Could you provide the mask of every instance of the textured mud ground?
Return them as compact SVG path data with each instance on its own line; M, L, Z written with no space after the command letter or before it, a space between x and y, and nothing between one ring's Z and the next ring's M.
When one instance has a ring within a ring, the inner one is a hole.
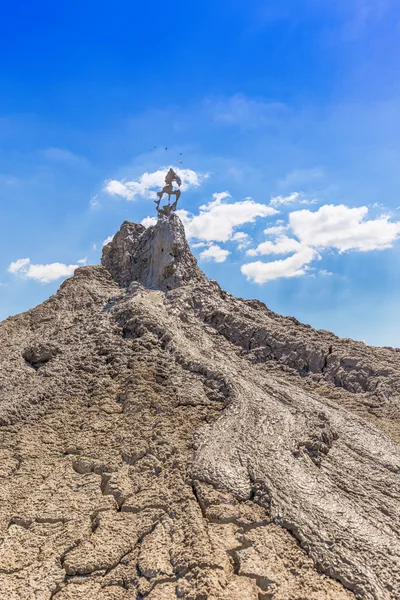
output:
M82 267L43 305L0 324L0 528L0 598L12 600L131 600L136 599L293 600L396 599L400 597L399 482L400 353L393 349L379 349L333 336L271 313L262 303L232 298L199 271L186 243L180 221L174 216L145 231L142 227L126 222L104 253L102 267Z

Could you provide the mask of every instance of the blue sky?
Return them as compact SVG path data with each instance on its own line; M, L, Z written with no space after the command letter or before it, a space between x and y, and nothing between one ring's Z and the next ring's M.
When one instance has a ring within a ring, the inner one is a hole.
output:
M400 346L400 2L388 0L339 0L325 4L319 0L162 2L71 2L66 4L43 2L4 5L0 29L1 66L0 77L0 319L25 310L48 298L79 262L99 263L102 243L127 219L138 222L155 213L152 197L162 170L171 165L182 169L185 187L180 203L191 244L203 270L234 295L259 298L276 312L292 315L314 326L378 345Z

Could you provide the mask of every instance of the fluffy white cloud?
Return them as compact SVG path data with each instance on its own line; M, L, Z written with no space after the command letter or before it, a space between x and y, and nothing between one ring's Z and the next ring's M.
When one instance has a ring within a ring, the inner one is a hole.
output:
M214 244L209 247L200 253L200 259L205 260L212 260L218 263L224 262L230 253L230 252L224 249L217 245Z
M19 272L22 272L27 269L30 262L30 258L21 258L11 263L8 268L8 272L15 274Z
M111 235L109 236L103 241L102 246L103 247L110 243L113 240L114 236L115 235Z
M287 204L294 202L298 200L300 196L300 192L294 192L287 196L283 196L279 195L279 196L272 197L270 202L272 206L276 206L280 205Z
M225 242L231 239L234 233L234 228L241 225L254 222L257 217L263 217L270 216L277 213L277 210L270 206L263 204L257 203L250 198L241 201L230 203L223 201L228 197L214 197L214 200L207 204L200 207L200 211L198 215L193 216L185 210L176 211L184 223L188 238L195 238L199 240L214 242Z
M235 241L241 242L247 240L249 237L247 233L238 231L240 232L236 232L232 237L232 240Z
M147 228L156 224L157 222L157 218L155 217L144 217L146 218L142 219L141 224L142 225Z
M248 250L246 253L247 255L252 256L274 254L288 254L293 252L297 252L301 249L301 245L296 239L290 238L286 236L282 236L273 242L271 241L266 241L258 245L257 248Z
M274 236L283 234L287 229L287 226L281 225L276 225L267 228L264 230L264 234L268 236Z
M159 191L165 184L165 177L170 167L166 167L151 173L145 172L136 180L129 181L125 180L108 180L105 184L104 190L111 195L121 197L131 201L139 197L153 199L157 199L156 191ZM185 191L192 187L198 187L207 175L197 173L190 169L182 169L176 168L173 170L178 174L182 181L181 190Z
M28 258L23 258L11 263L8 268L9 272L25 279L31 279L43 283L48 283L55 280L72 275L79 266L78 264L72 265L68 265L57 262L45 265L37 264L31 264L30 259Z
M42 283L47 283L55 280L73 275L74 272L78 265L68 265L61 263L56 262L49 264L45 265L37 264L31 264L26 275L28 278L33 279Z
M396 239L400 236L400 222L392 222L387 214L374 219L367 220L368 207L351 208L344 205L324 205L314 212L307 210L294 211L289 214L289 222L286 228L279 226L267 228L264 232L269 235L281 234L283 230L290 230L297 239L281 235L273 241L268 240L262 243L255 249L248 250L247 255L251 256L271 254L285 254L293 251L292 256L282 260L267 262L256 261L242 266L242 271L248 279L260 283L277 278L304 275L307 271L307 265L316 259L320 259L320 252L324 249L335 249L341 252L352 250L359 251L380 250L391 247ZM319 273L326 276L330 275L329 271L323 270Z
M269 262L258 261L242 265L241 270L248 280L254 281L256 283L264 283L269 280L299 276L306 274L307 270L307 265L319 257L317 251L309 247L303 247L298 252L287 258L280 260Z
M314 199L309 199L305 198L301 192L294 192L286 196L279 195L271 198L270 205L275 206L286 205L294 203L303 204L315 204L317 201Z
M230 192L224 191L226 192L213 193L212 195L215 201L219 202L227 198L229 198L232 196L228 193ZM202 208L204 207L199 207Z
M125 184L124 181L112 180L107 181L104 189L111 195L116 196L120 196L128 200L133 200L136 194L130 188L130 186ZM126 182L129 184L130 182Z
M83 258L78 260L77 263L81 265L85 265L87 262L88 258L86 257Z
M237 243L237 249L242 250L248 246L251 242L249 235L247 233L239 231L234 234L231 239L233 242Z
M289 216L289 225L294 234L303 245L308 245L318 248L334 248L342 252L349 250L363 251L389 248L400 234L400 222L392 222L388 216L384 216L374 219L366 220L368 210L366 206L355 208L350 208L344 205L324 205L314 212L303 210L292 212Z
M191 246L192 248L196 248L207 247L211 245L210 243L202 242L192 243Z

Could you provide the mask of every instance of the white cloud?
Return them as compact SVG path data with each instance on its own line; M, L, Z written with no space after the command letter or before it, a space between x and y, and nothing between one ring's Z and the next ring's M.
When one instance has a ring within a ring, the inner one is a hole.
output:
M78 260L77 262L78 264L85 265L87 262L88 258L86 257L83 258Z
M223 204L223 200L228 199L226 198L231 198L231 195L227 192L221 192L219 193L213 193L212 196L215 199L206 204L200 206L199 209L201 211L208 211L212 209L212 208L220 205Z
M344 205L324 205L314 212L303 210L292 212L289 216L289 225L292 231L303 245L308 245L318 248L334 248L342 252L349 250L363 251L389 248L400 234L400 222L393 222L385 215L375 219L366 220L368 210L366 206L355 208L350 208Z
M309 247L302 247L300 251L287 258L266 263L261 261L258 261L242 265L241 270L247 279L261 284L267 281L279 278L285 278L305 275L307 271L307 265L320 256L315 250Z
M165 167L151 173L145 172L136 180L129 181L125 180L109 180L105 182L104 190L111 195L115 196L119 196L127 200L132 201L139 197L153 199L157 199L156 191L159 191L165 184L165 177L170 167ZM182 169L176 168L173 170L178 174L182 181L181 190L185 191L192 187L198 187L207 174L201 174L189 169Z
M111 235L109 236L103 241L102 246L103 247L110 243L113 240L114 236L115 235Z
M272 206L276 206L291 203L297 201L300 195L300 193L298 192L294 192L287 196L283 196L279 195L279 196L272 197L270 203Z
M265 234L269 236L281 235L283 233L287 230L287 226L279 225L275 225L264 230L264 234Z
M297 239L283 235L278 236L273 242L268 240L262 243L255 249L248 250L247 255L253 256L271 254L281 254L293 252L292 256L282 260L267 262L258 261L251 263L244 264L241 269L248 279L260 283L281 277L292 277L306 274L312 261L320 258L320 252L324 249L336 249L341 253L349 250L358 251L380 250L391 247L396 239L400 236L400 222L392 222L387 214L374 219L367 220L368 207L351 208L344 205L324 205L314 212L307 210L294 211L289 214L289 223L285 230L290 230ZM265 234L282 234L281 226L266 228ZM324 276L332 275L327 270L321 270L320 274Z
M210 243L202 242L197 242L199 243L195 243L191 244L192 248L194 248L207 247L211 245Z
M226 192L213 193L212 195L215 200L220 201L221 201L227 198L229 198L232 196L228 193L230 192L224 191Z
M200 259L205 260L212 260L218 263L224 262L230 253L230 252L224 249L217 245L212 244L209 248L203 250L200 254Z
M7 271L13 274L24 271L28 266L30 262L30 258L21 258L10 264Z
M287 205L292 203L305 204L315 204L317 201L314 199L308 199L304 197L303 193L299 192L294 192L286 196L279 195L271 198L270 204L273 206Z
M28 278L33 279L42 283L47 283L58 279L63 277L67 277L73 274L78 265L68 265L56 262L49 264L45 265L37 264L30 265L30 266L26 275Z
M249 237L247 233L238 231L240 232L236 232L232 237L232 240L235 241L242 242L248 239L248 237Z
M290 238L286 236L282 236L273 242L271 241L266 241L258 245L257 248L248 250L246 253L248 256L252 256L274 254L288 254L293 252L297 252L302 248L301 244L296 239Z
M120 196L128 200L133 200L135 196L135 192L130 189L128 185L125 185L124 181L112 180L107 181L104 189L111 195L116 196Z
M141 224L142 225L147 228L151 226L154 226L157 222L157 218L155 217L144 217L146 218L142 219Z
M238 202L229 203L220 198L217 198L206 205L201 206L199 214L194 216L184 210L177 211L184 224L188 238L194 238L200 240L214 242L225 242L232 239L235 227L248 223L254 222L257 217L263 217L270 216L278 212L273 207L258 203L249 198Z
M43 283L48 283L55 280L72 275L79 265L78 264L72 265L68 265L57 262L45 265L39 264L31 264L30 259L28 258L23 258L11 263L8 268L8 271L24 279L31 279Z
M249 235L247 233L238 231L240 232L236 232L232 237L231 240L237 243L237 249L242 250L250 244L251 242Z

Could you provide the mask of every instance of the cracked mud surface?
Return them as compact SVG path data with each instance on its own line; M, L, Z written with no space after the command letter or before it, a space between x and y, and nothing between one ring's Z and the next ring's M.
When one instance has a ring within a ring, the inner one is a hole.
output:
M338 338L276 315L258 302L234 299L200 273L187 247L180 224L174 217L149 230L127 223L106 250L102 267L82 267L57 293L40 307L1 323L0 420L0 598L15 600L169 600L180 598L191 600L342 600L356 597L389 600L399 597L399 395L400 353ZM167 249L170 258L158 260Z

